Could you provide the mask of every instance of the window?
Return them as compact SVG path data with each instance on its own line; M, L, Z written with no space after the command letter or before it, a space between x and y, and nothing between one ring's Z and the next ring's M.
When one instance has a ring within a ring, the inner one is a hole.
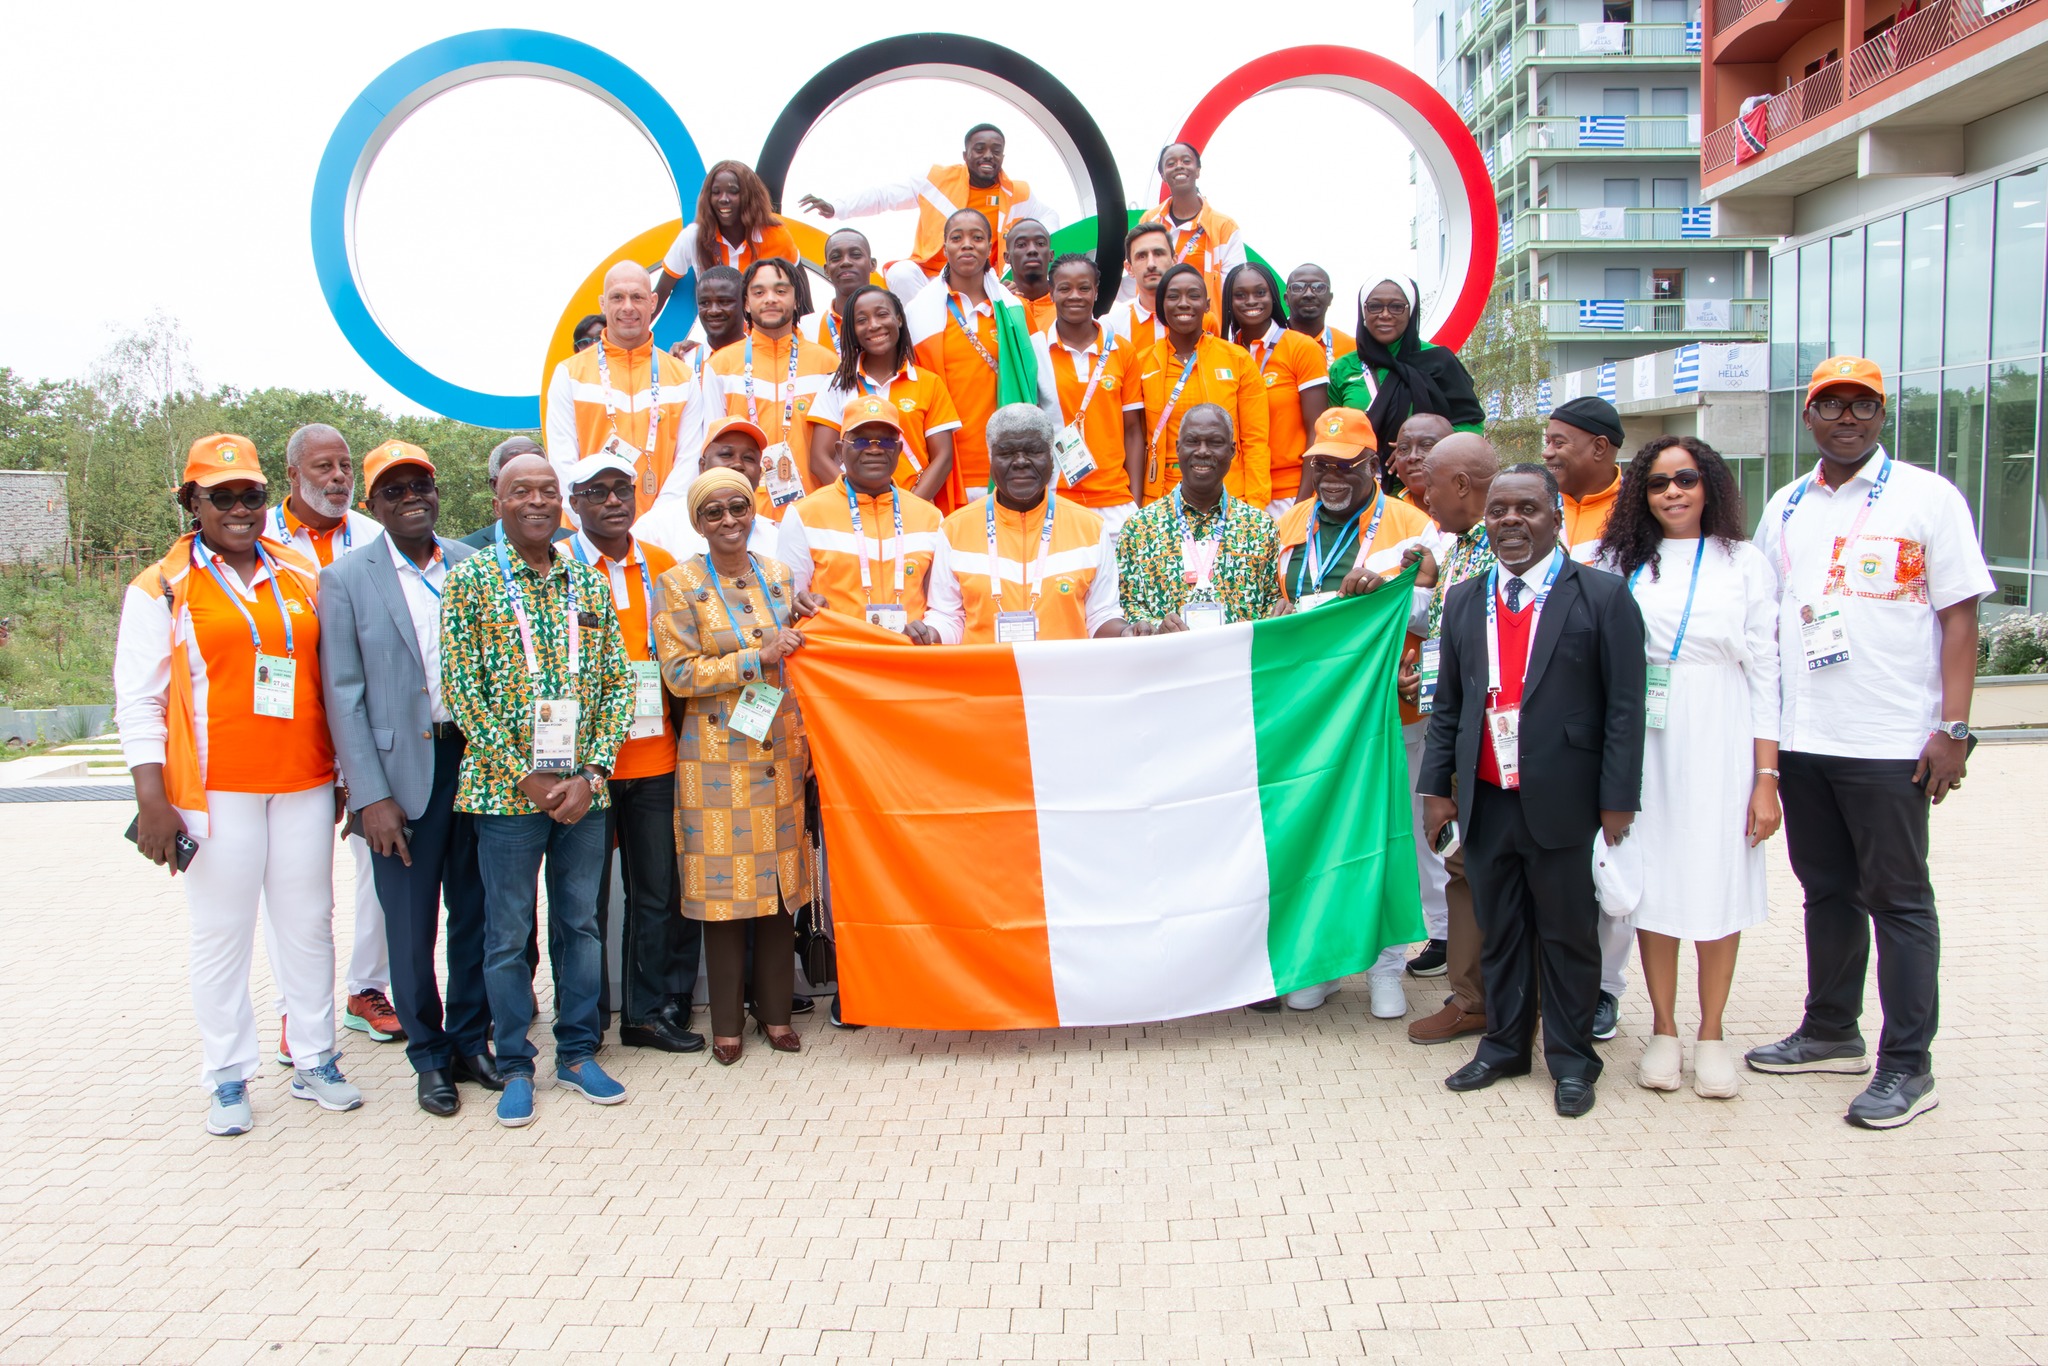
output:
M1535 288L1535 298L1539 300L1548 300L1550 296L1550 278L1547 273L1537 277Z
M1659 178L1652 179L1652 206L1658 208L1680 208L1690 205L1690 181L1685 178Z
M1654 269L1652 273L1652 298L1662 300L1678 300L1685 298L1685 271L1681 269Z
M1604 297L1610 299L1634 300L1640 297L1640 270L1633 268L1609 268L1604 271Z
M2042 350L2044 299L2044 201L2048 201L2048 167L1998 181L1995 259L1990 355L1994 357L2029 355Z
M1988 404L1988 418L1980 524L1986 557L1993 564L2025 569L2029 566L2037 474L2037 407L2039 376L2036 361L1992 365Z
M1633 18L1633 7L1632 0L1608 0L1602 6L1602 21L1608 23L1630 23Z
M1903 239L1903 219L1897 216L1869 225L1866 231L1864 322L1864 354L1888 374L1896 374L1900 365L1900 317Z
M1685 116L1690 112L1689 101L1689 92L1685 87L1675 88L1653 88L1651 92L1651 114L1663 116Z
M1769 321L1771 332L1771 382L1774 387L1788 387L1804 379L1796 374L1797 299L1798 258L1796 253L1788 252L1771 258L1768 271L1771 302Z
M1981 508L1986 386L1985 366L1979 365L1949 369L1944 375L1940 437L1940 460L1936 470L1956 484L1970 504L1974 515Z
M1640 202L1640 180L1633 178L1610 178L1603 180L1603 205L1607 207L1636 208Z
M1800 248L1800 286L1799 293L1797 382L1803 383L1828 355L1829 243L1822 241Z
M1973 362L1987 358L1992 268L1992 227L1995 186L1987 184L1950 197L1947 244L1945 331L1945 360Z
M1929 471L1936 469L1936 438L1939 404L1938 374L1934 371L1905 374L1900 380L1897 404L1896 433L1888 449L1899 458Z
M1800 443L1804 432L1801 416L1801 393L1786 391L1771 395L1765 483L1772 491L1790 483L1801 467ZM1751 506L1752 533L1762 505L1760 501Z
M1634 88L1608 88L1603 90L1602 114L1633 116L1640 114L1641 90Z
M1436 58L1436 65L1440 68L1444 63L1448 54L1446 40L1446 15L1440 11L1435 18Z
M1905 217L1902 340L1902 365L1911 369L1935 366L1941 360L1942 300L1942 275L1945 265L1946 205L1939 202L1910 211Z
M1864 289L1863 282L1863 233L1858 230L1836 236L1831 243L1831 314L1830 354L1862 354Z

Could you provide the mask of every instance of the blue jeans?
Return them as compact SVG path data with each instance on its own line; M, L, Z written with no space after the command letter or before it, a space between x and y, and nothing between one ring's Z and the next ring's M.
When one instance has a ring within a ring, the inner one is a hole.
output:
M474 816L485 899L484 974L501 1075L532 1077L536 1052L527 1037L536 1008L526 950L536 924L538 877L545 857L549 908L549 940L556 971L555 1041L558 1067L574 1067L593 1057L600 1041L598 1004L603 963L594 896L606 851L606 822L601 812L592 812L573 825L563 825L544 814Z

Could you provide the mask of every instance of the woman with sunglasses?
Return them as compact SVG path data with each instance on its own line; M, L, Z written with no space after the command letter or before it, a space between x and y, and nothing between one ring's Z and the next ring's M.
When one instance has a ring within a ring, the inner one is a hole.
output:
M962 425L949 392L936 370L916 366L903 305L893 291L865 284L853 291L845 306L850 325L838 331L838 367L810 411L810 469L819 488L831 484L843 472L839 456L845 410L857 397L875 396L895 404L901 420L902 450L893 482L926 502L936 503L949 484L952 471L954 434Z
M1626 578L1644 618L1649 679L1641 806L1632 834L1642 853L1645 885L1632 917L1653 1012L1653 1032L1640 1061L1640 1085L1674 1091L1681 1084L1682 1052L1675 1019L1680 940L1693 940L1697 954L1700 1019L1694 1058L1694 1090L1703 1097L1731 1098L1739 1089L1738 1054L1723 1038L1722 1025L1741 933L1767 916L1764 843L1781 824L1777 768L1779 729L1777 603L1770 566L1745 535L1741 497L1729 468L1713 449L1691 437L1664 437L1646 444L1626 469L1595 563Z
M760 1031L775 1051L799 1052L801 1040L789 1024L794 987L794 912L810 900L804 794L808 757L801 723L782 662L804 643L793 622L818 610L820 599L794 592L788 568L747 548L757 508L748 478L729 468L710 468L697 477L686 494L692 520L708 549L681 560L657 580L656 646L666 689L684 699L677 746L676 820L684 916L704 923L713 1057L726 1066L742 1055L743 999L750 994ZM744 985L749 922L754 922L752 993Z
M1366 410L1376 432L1397 436L1409 418L1420 411L1448 418L1457 432L1482 433L1485 417L1470 376L1453 350L1422 341L1419 329L1419 295L1413 280L1404 272L1370 273L1358 296L1356 353L1337 358L1330 366L1327 390L1328 406ZM1388 476L1389 491L1398 492L1398 481Z
M262 536L267 486L254 445L242 436L215 434L192 443L177 497L195 522L162 559L133 579L124 600L114 667L117 724L138 797L134 839L143 855L183 877L190 922L189 975L202 1041L201 1079L211 1097L206 1129L219 1137L247 1133L254 1123L246 1085L260 1068L249 976L259 906L264 906L269 955L284 1002L294 1074L290 1094L340 1112L361 1106L361 1094L340 1072L335 1044L332 864L336 818L335 763L321 689L316 565L291 548Z

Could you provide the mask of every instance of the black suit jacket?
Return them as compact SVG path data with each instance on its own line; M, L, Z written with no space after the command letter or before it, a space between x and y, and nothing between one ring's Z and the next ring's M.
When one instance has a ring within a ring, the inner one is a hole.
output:
M1639 811L1645 720L1645 642L1641 616L1623 578L1567 561L1561 569L1540 620L1526 669L1519 730L1520 789L1525 819L1535 840L1548 849L1590 843L1602 810ZM1486 574L1450 588L1443 609L1439 674L1417 792L1448 797L1458 796L1461 829L1469 829L1487 701Z

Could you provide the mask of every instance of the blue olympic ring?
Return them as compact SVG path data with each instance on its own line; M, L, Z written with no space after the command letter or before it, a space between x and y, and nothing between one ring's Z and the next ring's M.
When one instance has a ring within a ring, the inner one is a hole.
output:
M355 253L355 219L361 189L379 152L406 118L431 99L469 82L503 76L531 76L571 85L604 101L630 120L655 147L675 187L682 215L690 216L705 173L701 155L680 117L662 96L632 68L594 47L552 33L519 29L491 29L456 35L413 51L380 73L345 110L324 152L316 176L311 209L313 260L324 295L345 338L373 371L406 396L433 411L478 426L520 430L530 426L541 397L488 394L441 379L412 360L388 337L364 298ZM682 307L680 325L687 330L694 311L692 299L672 300L671 313Z

